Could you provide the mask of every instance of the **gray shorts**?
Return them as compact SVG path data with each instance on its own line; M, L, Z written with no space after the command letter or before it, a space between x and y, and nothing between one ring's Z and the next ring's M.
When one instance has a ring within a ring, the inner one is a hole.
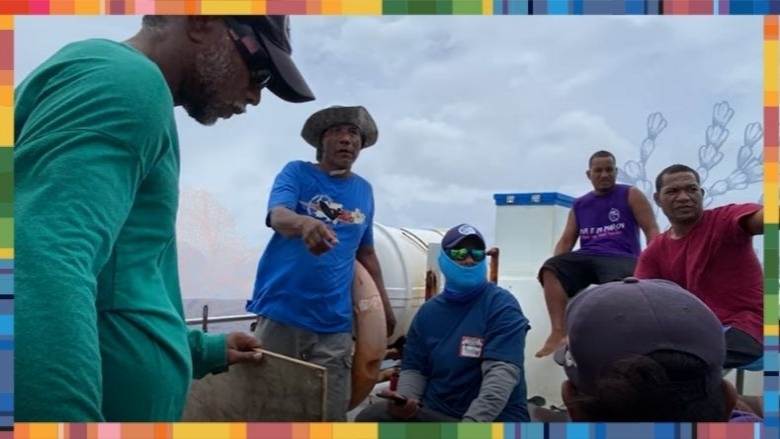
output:
M261 341L263 349L267 350L322 366L327 369L327 397L326 420L330 422L346 422L346 415L351 395L351 374L353 342L351 333L318 334L271 320L264 317L259 317L256 325L255 336Z

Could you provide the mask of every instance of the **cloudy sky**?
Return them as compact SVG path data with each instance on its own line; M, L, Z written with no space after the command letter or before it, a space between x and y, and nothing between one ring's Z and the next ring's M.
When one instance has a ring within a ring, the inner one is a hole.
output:
M293 56L318 97L314 103L287 105L268 92L261 103L244 115L204 128L177 109L182 155L182 243L210 254L201 263L231 254L253 269L270 232L263 223L268 193L275 174L290 160L314 158L314 150L298 136L303 122L314 111L333 104L366 106L379 124L379 143L361 155L355 170L373 183L377 204L376 220L384 225L416 228L447 227L463 221L472 222L492 240L495 218L493 193L555 191L577 196L590 189L584 174L589 155L597 149L611 150L631 178L643 171L635 164L648 134L648 118L659 132L643 172L651 182L659 170L675 161L700 168L699 150L704 144L704 161L722 152L723 161L708 171L707 187L722 179L717 188L728 192L713 199L711 206L737 201L759 201L762 191L760 182L735 190L752 174L748 166L737 172L737 155L749 124L762 121L762 54L761 17L292 17ZM20 82L32 69L66 43L93 37L123 40L136 33L141 17L16 17L15 82ZM747 133L756 142L752 157L759 159L762 142L754 125ZM713 106L722 102L717 120L729 123L713 126ZM46 28L46 38L40 38L40 28Z

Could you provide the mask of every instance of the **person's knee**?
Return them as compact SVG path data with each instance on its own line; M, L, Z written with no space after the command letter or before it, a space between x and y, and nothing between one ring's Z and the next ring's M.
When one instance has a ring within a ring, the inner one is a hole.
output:
M544 282L554 282L559 280L556 271L549 266L544 266L541 270L541 276Z
M558 275L551 265L546 262L540 269L537 278L540 283L543 287L552 283L559 282Z
M560 301L573 298L578 293L578 285L568 277L563 280L557 271L547 268L544 270L540 281L546 295L556 298Z

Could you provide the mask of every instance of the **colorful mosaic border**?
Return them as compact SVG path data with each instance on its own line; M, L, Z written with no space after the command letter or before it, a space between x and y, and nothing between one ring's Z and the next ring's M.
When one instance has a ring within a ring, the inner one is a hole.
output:
M601 14L634 15L763 15L780 13L780 0L155 0L3 0L0 4L0 15L86 15L103 14L122 15L145 14L257 14L348 15L391 15L395 14L434 15L470 14L475 15L578 15Z
M352 424L347 423L329 424L226 424L181 423L177 424L17 424L13 439L228 439L542 439L723 439L730 438L747 439L770 438L766 434L762 436L762 427L757 424L588 424L581 423L559 424ZM0 433L0 439L5 439Z
M777 16L769 16L764 19L764 149L764 192L765 222L764 248L765 288L764 314L765 334L764 392L765 422L764 438L780 437L778 426L778 325L780 321L778 316L780 281L777 276L780 269L778 257L779 238L778 231L780 220L780 193L778 189L778 178L780 177L778 151L780 144L780 118L779 109L780 73L780 21Z
M332 439L412 439L482 439L580 438L585 439L638 438L703 439L780 437L778 421L778 299L780 262L778 258L780 211L779 173L780 119L778 112L780 45L777 16L764 17L764 87L765 233L764 237L765 289L765 348L768 355L765 366L764 425L742 424L627 424L623 425L589 424L302 424L17 424L12 433L13 393L12 371L13 363L13 171L12 167L13 121L13 15L37 15L223 14L389 15L396 14L429 15L581 15L585 14L688 15L753 15L780 14L780 0L411 0L8 0L0 2L0 372L0 439L133 439L137 438L166 439L202 438L207 439Z
M13 124L13 17L0 16L0 371L0 428L12 425L13 421L13 288L13 164ZM5 439L2 432L0 438Z

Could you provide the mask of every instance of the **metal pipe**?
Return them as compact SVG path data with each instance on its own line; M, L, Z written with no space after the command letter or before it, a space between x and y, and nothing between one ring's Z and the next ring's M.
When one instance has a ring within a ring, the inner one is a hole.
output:
M206 328L206 322L211 323L224 323L228 322L249 321L255 319L257 319L257 315L253 314L246 314L242 315L234 315L213 317L209 318L205 314L203 318L198 318L186 319L185 321L188 326L199 325L199 324Z
M494 283L497 283L498 279L499 257L499 250L497 247L493 247L486 252L486 255L490 256L489 276L489 280Z

